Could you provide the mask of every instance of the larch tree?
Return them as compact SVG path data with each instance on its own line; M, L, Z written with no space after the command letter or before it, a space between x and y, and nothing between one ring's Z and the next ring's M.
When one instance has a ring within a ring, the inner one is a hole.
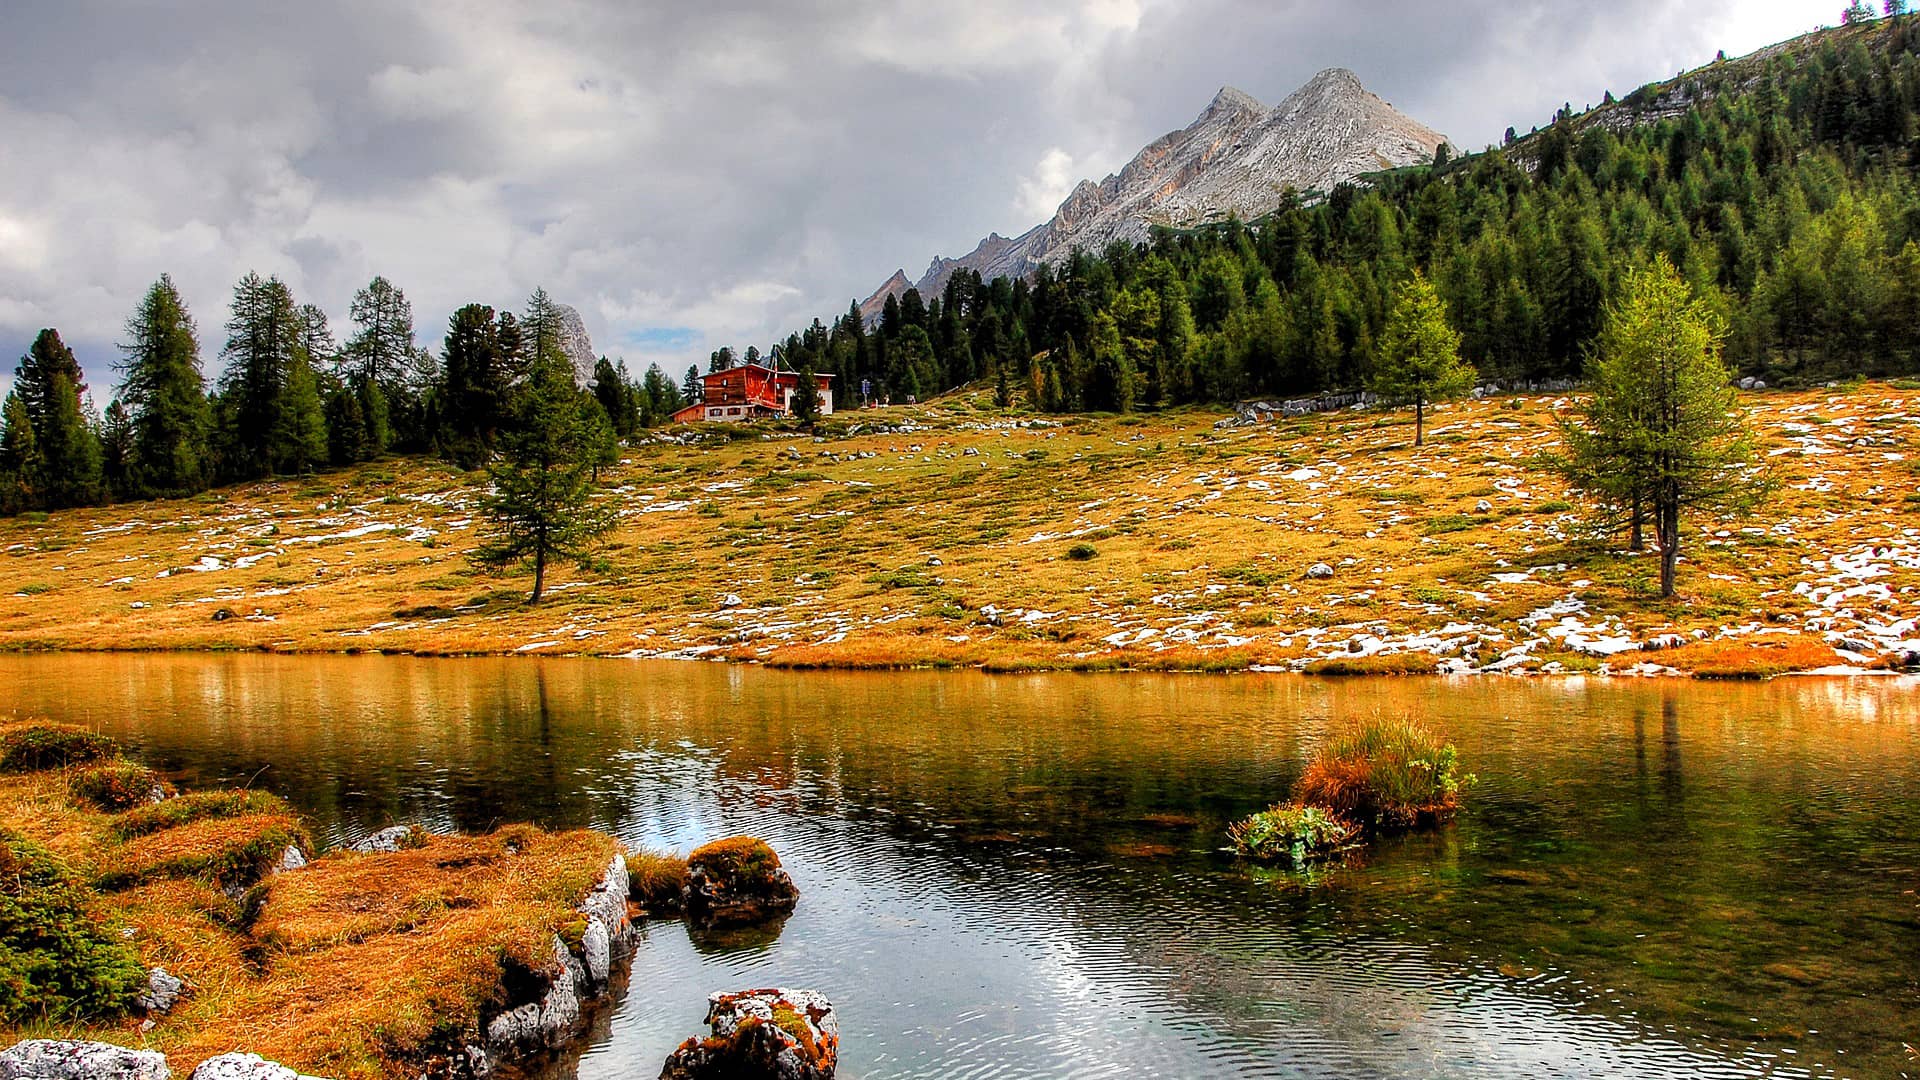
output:
M126 323L122 352L120 399L130 413L131 447L127 481L132 493L140 495L186 494L203 489L209 479L209 415L195 326L181 296L169 277L164 275L151 287Z
M1674 596L1683 520L1698 513L1746 513L1770 488L1759 466L1755 440L1721 357L1724 323L1662 254L1652 266L1626 272L1619 301L1608 306L1588 374L1592 392L1579 417L1563 423L1564 448L1557 460L1570 483L1605 503L1644 499L1660 549L1660 595Z
M501 454L487 466L492 488L480 501L485 524L480 545L472 555L476 562L498 569L530 565L535 576L530 602L537 603L544 594L548 563L558 560L588 567L602 537L618 523L612 508L593 500L594 476L601 450L585 410L595 405L574 386L572 364L553 340L535 349L529 368L529 385L517 423L501 440Z
M1388 401L1414 404L1416 415L1416 447L1424 444L1424 411L1429 403L1456 397L1470 389L1476 372L1459 357L1460 335L1450 326L1445 302L1424 275L1416 271L1400 290L1386 324L1372 381L1372 391Z

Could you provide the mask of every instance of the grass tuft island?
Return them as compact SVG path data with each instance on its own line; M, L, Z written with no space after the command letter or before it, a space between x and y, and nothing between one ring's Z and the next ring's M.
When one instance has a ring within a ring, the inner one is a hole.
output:
M415 826L390 829L362 847L318 855L296 813L274 794L249 790L179 793L99 734L61 724L0 722L0 1046L27 1039L85 1039L163 1051L180 1077L203 1061L238 1050L256 1053L306 1074L342 1079L393 1075L466 1076L535 1060L582 1031L590 1009L604 1001L634 935L630 895L659 912L678 910L689 876L686 862L670 855L638 854L631 866L614 838L594 831L551 832L514 824L482 836L434 835ZM724 842L759 870L753 881L727 888L761 889L775 876L791 890L770 849L745 838Z

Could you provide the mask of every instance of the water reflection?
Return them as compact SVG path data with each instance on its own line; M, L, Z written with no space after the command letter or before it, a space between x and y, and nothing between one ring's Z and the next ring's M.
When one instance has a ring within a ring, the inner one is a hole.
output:
M741 830L773 840L805 894L777 939L693 942L676 923L650 927L626 1003L578 1068L589 1078L651 1070L699 1021L708 990L776 981L819 987L844 1005L849 1075L1437 1076L1892 1075L1917 1026L1920 710L1909 684L1806 681L1735 687L1593 680L1325 682L1288 678L785 674L712 665L135 656L0 659L0 706L98 724L196 782L259 780L298 802L336 844L399 820L470 830L516 819L607 828L633 843L678 847ZM1284 792L1319 739L1342 718L1402 710L1426 716L1453 736L1482 782L1456 828L1388 843L1315 879L1247 872L1217 851L1223 824Z

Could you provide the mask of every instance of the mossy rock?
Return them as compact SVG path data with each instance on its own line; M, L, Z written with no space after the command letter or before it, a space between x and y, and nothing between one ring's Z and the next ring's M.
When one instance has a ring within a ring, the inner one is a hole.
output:
M73 767L116 758L119 753L118 743L108 737L76 725L45 722L37 722L0 728L0 772L21 773Z
M172 795L171 787L153 770L139 763L124 761L113 761L98 764L76 772L68 778L69 792L77 802L110 812L124 811L158 802Z
M291 816L292 810L285 801L268 792L246 790L194 792L128 811L115 818L114 829L124 838L133 838L205 820L263 814Z
M695 850L688 857L688 879L685 891L687 914L698 923L709 925L734 925L761 922L792 911L800 894L770 846L755 837L738 836L716 841Z

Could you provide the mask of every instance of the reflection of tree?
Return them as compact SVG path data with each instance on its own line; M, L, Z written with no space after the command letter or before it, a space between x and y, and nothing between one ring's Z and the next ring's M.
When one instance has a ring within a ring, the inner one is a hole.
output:
M1672 808L1678 809L1683 802L1684 782L1681 765L1681 750L1677 703L1670 692L1662 698L1662 784L1667 803Z

